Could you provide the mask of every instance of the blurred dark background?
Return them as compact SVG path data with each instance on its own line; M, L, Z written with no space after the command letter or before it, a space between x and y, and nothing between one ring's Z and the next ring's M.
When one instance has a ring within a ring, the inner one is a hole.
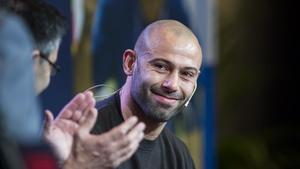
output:
M300 168L300 150L299 146L300 140L299 112L299 107L297 103L299 91L298 59L299 41L298 37L299 28L297 22L299 20L297 12L298 9L292 1L270 0L255 0L251 1L243 0L223 0L218 2L219 14L219 62L217 68L217 100L218 108L217 112L218 158L219 168L224 169L293 169Z

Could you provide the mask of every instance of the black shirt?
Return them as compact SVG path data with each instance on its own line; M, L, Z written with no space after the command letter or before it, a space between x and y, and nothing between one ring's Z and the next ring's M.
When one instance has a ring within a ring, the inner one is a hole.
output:
M138 149L132 157L126 161L121 164L117 169L195 169L194 164L192 159L184 143L180 140L172 133L165 127L162 132L157 139L152 141L143 139ZM120 101L119 92L110 97L96 104L96 108L98 109L98 114L97 121L91 133L100 134L110 130L124 121L121 113L120 106Z

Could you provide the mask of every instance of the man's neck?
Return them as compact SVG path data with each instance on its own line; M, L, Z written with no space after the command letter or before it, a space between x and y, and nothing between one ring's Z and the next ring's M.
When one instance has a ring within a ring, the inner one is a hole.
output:
M130 89L126 88L127 87L126 84L125 84L120 91L120 95L121 109L122 115L124 119L125 120L132 116L137 116L140 122L142 122L146 124L145 134L144 138L148 140L155 140L159 135L162 131L164 127L166 124L166 122L160 122L152 121L154 120L148 118L136 104L133 100L130 93Z

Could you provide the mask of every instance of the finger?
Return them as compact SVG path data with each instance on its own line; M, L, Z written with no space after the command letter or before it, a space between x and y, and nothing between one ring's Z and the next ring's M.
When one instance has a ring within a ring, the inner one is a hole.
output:
M61 112L59 116L59 118L71 119L72 120L76 122L81 118L82 114L82 112L87 110L95 106L95 100L94 100L92 92L86 92L84 93L78 93L64 108Z
M137 117L133 116L127 119L127 120L116 127L113 128L110 133L110 136L112 140L118 140L125 136L128 132L130 130L135 126L138 120Z
M93 92L89 91L84 92L85 95L87 100L91 101L95 101L95 100Z
M56 120L61 120L65 119L68 120L72 119L73 113L73 112L68 109L63 109L55 119Z
M89 134L90 131L94 125L96 121L97 117L97 110L95 108L91 108L90 111L88 111L82 118L84 119L80 120L79 126L80 125L79 129L79 133L80 135L84 135Z
M72 117L72 113L70 114L69 115L66 111L68 110L72 112L73 112L78 109L78 108L83 101L85 97L86 96L82 93L78 93L62 110L59 114L59 117L62 118L66 118L68 119Z
M87 96L88 103L89 103L88 107L90 108L95 107L96 103L96 101L92 93L90 96Z
M132 142L134 140L138 140L138 142L140 142L142 138L139 137L142 135L144 135L144 131L146 126L145 125L145 124L141 122L139 123L131 130L130 131L127 136L128 139Z
M132 146L127 149L125 149L119 153L121 154L117 156L119 156L120 157L116 158L116 163L119 163L116 165L118 165L127 160L135 153L139 146L139 143L135 143L137 144L132 144Z
M78 122L81 117L83 116L83 112L78 110L74 110L76 111L72 112L72 116L71 120L75 122Z
M76 97L72 100L74 100L73 102L71 101L70 109L67 108L66 110L69 110L71 112L72 116L71 115L70 119L77 123L83 114L83 112L88 110L93 107L94 107L95 103L94 99L93 101L93 96L91 92L86 92L84 93L77 94L78 97L74 96Z
M114 165L117 166L121 164L123 162L127 160L135 153L139 146L140 142L143 138L144 137L144 133L140 133L136 138L137 139L127 146L119 150L115 151L115 152L112 156L111 158L114 159Z
M69 106L71 106L70 109L72 111L76 109L78 109L78 108L82 102L83 102L85 98L85 94L83 93L79 93L67 104L67 108Z
M83 93L85 97L84 96L84 100L81 101L78 105L78 106L77 110L81 111L85 111L95 106L95 100L93 96L93 93L89 91L87 91Z
M91 92L88 92L87 96L86 94L86 103L85 107L83 107L81 108L85 111L84 112L88 111L92 108L96 106L95 105L96 102Z
M83 120L83 118L81 118L85 115L83 114L89 113L87 112L91 110L90 109L95 107L95 100L93 99L91 100L90 101L88 105L84 111L81 115L82 116L78 117L79 119L78 120L79 122Z
M79 124L82 123L82 122L85 118L86 114L90 112L88 111L90 111L92 110L90 109L94 107L89 107L91 108L85 110L83 113L81 111L81 116L79 117L78 115L78 122Z
M46 110L45 113L44 127L44 131L45 129L46 131L50 129L51 124L54 120L54 117L51 111L50 110Z
M60 122L56 123L56 126L59 128L63 129L68 133L72 135L74 134L74 132L78 130L79 126L80 125L76 122L70 120L62 119Z
M87 107L90 103L92 101L88 101L91 100L92 95L88 93L78 93L74 98L68 105L64 110L67 111L71 112L71 116L65 116L68 117L73 121L76 122L78 122L82 115L84 110L88 108ZM66 113L65 113L66 115L68 114ZM88 99L90 100L87 100Z
M145 134L143 132L145 128L145 124L143 123L138 123L130 132L121 139L116 140L113 144L116 148L115 149L119 150L127 147L134 142L139 142L143 139L140 136Z
M78 105L75 103L67 103L69 104L65 106L60 112L58 116L59 118L70 119L72 116L73 115L72 112L77 109ZM69 112L66 112L67 111Z

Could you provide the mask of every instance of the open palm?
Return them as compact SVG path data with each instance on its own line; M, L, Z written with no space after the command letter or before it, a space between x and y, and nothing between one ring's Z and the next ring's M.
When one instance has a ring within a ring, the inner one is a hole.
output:
M95 106L95 101L91 92L83 92L85 93L80 93L75 96L61 111L54 121L53 113L46 109L45 115L46 115L43 135L45 140L52 148L58 159L62 162L66 160L70 154L73 142L74 133L78 130L79 126L79 122L84 113L88 111Z

